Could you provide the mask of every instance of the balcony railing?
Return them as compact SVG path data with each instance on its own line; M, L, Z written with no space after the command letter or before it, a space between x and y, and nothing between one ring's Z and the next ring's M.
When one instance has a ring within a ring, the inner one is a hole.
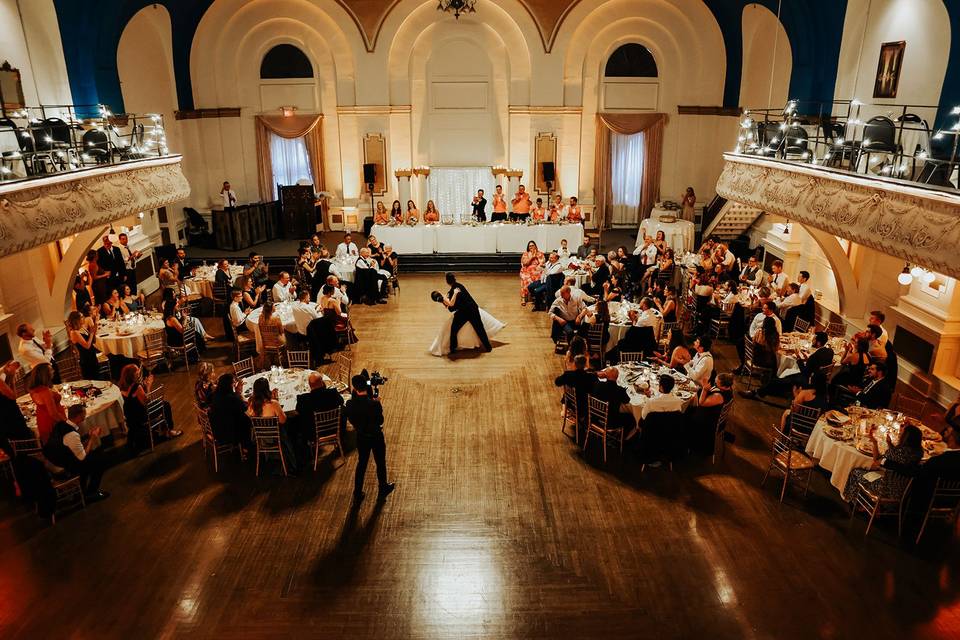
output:
M957 144L960 131L960 106L950 115L958 121L945 130L932 131L929 123L936 115L937 106L917 105L866 104L855 100L837 101L829 103L808 103L791 100L784 108L745 109L741 117L735 153L823 166L857 174L906 181L939 189L957 190Z
M86 169L167 156L168 151L162 115L157 114L113 114L104 105L44 105L5 112L0 121L0 184L80 171ZM92 118L79 117L78 113L92 112L100 114Z

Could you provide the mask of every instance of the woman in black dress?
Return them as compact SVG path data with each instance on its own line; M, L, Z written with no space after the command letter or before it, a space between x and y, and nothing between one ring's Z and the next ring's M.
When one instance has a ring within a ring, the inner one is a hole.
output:
M87 272L83 272L75 277L73 288L74 294L74 310L83 312L85 306L92 303L92 298L89 291L90 279Z
M694 411L688 441L692 450L703 455L712 455L715 443L715 437L721 412L725 406L733 400L733 375L729 373L721 373L716 376L714 385L703 384L697 406Z
M83 314L77 311L71 311L67 318L68 338L70 342L76 349L78 354L81 373L84 379L94 380L99 378L98 350L94 345L97 327L97 321L94 317L92 330L85 325Z
M211 402L209 410L212 431L218 444L230 444L239 445L243 453L251 448L251 427L249 418L246 413L247 406L241 395L243 381L238 379L231 373L225 373L219 377Z
M127 431L127 445L132 455L136 455L149 447L149 436L147 424L147 392L141 382L141 368L135 364L128 364L122 369L117 383L123 398L123 408ZM152 373L147 379L148 383L152 382Z
M179 302L177 299L165 301L163 305L163 316L164 328L167 345L171 347L182 347L184 343L183 338L184 327L181 323L178 312Z

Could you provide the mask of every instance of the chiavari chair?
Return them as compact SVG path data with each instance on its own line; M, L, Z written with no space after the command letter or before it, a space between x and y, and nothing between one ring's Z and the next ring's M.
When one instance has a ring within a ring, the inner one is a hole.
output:
M723 335L727 335L730 321L735 304L733 303L722 304L720 316L710 318L709 335L714 339L718 339Z
M919 542L931 517L944 520L951 524L950 531L953 533L960 508L960 480L954 479L937 478L931 498L926 510L924 518L915 543Z
M715 430L715 439L712 460L712 464L716 463L718 452L721 459L724 457L726 446L726 427L733 402L732 400L723 405L720 412Z
M335 355L335 388L341 393L350 389L352 374L352 354L342 352Z
M310 369L310 354L309 350L287 350L286 353L287 364L288 368Z
M259 328L261 340L262 352L262 368L265 369L271 364L276 363L278 366L282 364L285 347L281 329L272 325L261 325Z
M561 431L566 435L566 429L568 425L572 425L574 429L573 438L575 442L579 443L579 420L576 393L574 389L569 386L564 386L563 399L562 427Z
M314 412L314 471L318 470L319 450L321 446L331 444L335 446L341 457L344 455L340 437L341 413L343 408L337 407L336 409L327 411L318 411Z
M745 360L744 365L747 370L748 384L748 390L753 389L753 381L755 376L764 379L773 373L773 369L756 365L754 361L754 341L748 336L744 336L744 352Z
M234 444L218 443L213 432L208 412L196 404L195 406L198 424L201 434L202 451L205 458L209 455L212 455L214 470L217 474L219 470L219 455L231 452L234 448Z
M898 519L898 537L902 534L903 516L907 497L912 487L913 478L905 478L892 469L886 469L883 473L893 475L886 484L899 488L893 495L883 495L870 486L868 482L861 479L858 485L855 499L852 506L850 519L851 525L858 511L862 510L869 514L869 518L864 537L868 535L875 519L879 517L896 515Z
M61 382L67 383L79 381L83 379L82 373L79 360L79 354L75 346L72 343L65 351L57 355L55 359L60 376Z
M196 332L194 320L190 317L186 318L183 326L182 346L168 346L169 351L177 356L177 359L182 359L186 367L188 374L190 370L190 354L194 353L199 361L199 353L197 345Z
M619 355L619 364L628 363L640 362L643 360L644 356L643 352L621 352Z
M794 449L794 443L792 439L778 428L773 426L774 433L771 458L766 472L761 483L762 487L772 471L783 475L783 481L779 498L782 503L788 485L792 478L806 476L806 482L804 488L804 498L808 492L809 484L815 464L806 454Z
M154 436L154 431L164 430L168 428L164 398L164 385L158 385L147 392L147 401L146 405L147 419L147 427L150 440L150 447L152 451L155 445Z
M260 457L266 458L271 455L275 454L279 456L284 476L288 475L283 449L281 442L279 418L275 417L250 417L256 450L256 463L255 474L259 476Z
M801 404L791 409L788 419L790 427L789 434L790 439L794 442L794 448L801 451L805 449L807 442L823 410L819 408Z
M154 369L160 363L166 364L166 351L165 336L163 330L149 331L143 335L144 341L144 350L137 353L137 357L140 362L140 367L150 370Z
M254 371L254 365L252 356L233 363L232 364L235 375L240 379L253 375Z
M592 396L588 396L588 408L587 429L582 450L586 450L591 434L600 437L603 444L603 457L605 464L607 460L607 441L611 436L619 441L620 451L622 455L624 435L622 428L609 425L608 420L608 411L609 403L600 400Z
M605 327L601 324L596 324L588 326L587 337L587 343L591 354L597 356L599 360L599 366L603 368L605 361Z

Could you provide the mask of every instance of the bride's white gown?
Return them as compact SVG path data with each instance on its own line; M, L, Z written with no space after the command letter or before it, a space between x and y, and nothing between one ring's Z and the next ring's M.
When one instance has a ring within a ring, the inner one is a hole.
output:
M450 353L450 336L454 313L446 312L446 318L430 348L430 354L437 356L443 356ZM458 331L458 350L480 348L482 344L472 325L468 322ZM491 339L503 329L506 325L481 308L479 308L480 316L488 338Z

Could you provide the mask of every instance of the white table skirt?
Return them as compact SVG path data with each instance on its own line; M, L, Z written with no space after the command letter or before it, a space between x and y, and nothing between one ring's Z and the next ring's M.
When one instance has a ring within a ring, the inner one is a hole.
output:
M643 393L634 389L628 379L637 373L619 365L620 374L617 381L618 385L626 389L631 402L626 406L637 422L641 421L642 410L649 398ZM690 386L689 378L678 374L674 374L676 385L672 393L681 397L682 403L681 411L686 411L691 403L695 402L697 395L694 390L680 388ZM654 391L652 395L659 395L658 386L659 367L642 368L645 379Z
M498 245L498 225L467 226L449 225L440 225L426 228L435 233L435 251L442 253L496 253Z
M811 433L806 446L806 453L818 461L819 466L826 470L831 472L830 482L837 490L842 492L853 469L860 468L869 469L872 465L874 459L870 456L862 453L854 446L853 441L845 442L833 439L826 435L823 430L825 419L821 418L817 423Z
M281 303L274 306L274 313L279 316L283 325L285 330L291 333L297 333L297 326L289 303ZM258 353L262 353L262 343L259 328L259 320L262 314L262 307L258 307L251 312L247 317L245 323L250 332L254 335Z
M96 347L102 352L108 355L120 355L130 358L135 358L136 354L145 350L145 343L144 334L155 331L163 331L164 325L162 319L157 318L148 320L143 324L134 325L130 328L131 332L127 335L120 335L111 327L100 327L95 343Z
M400 226L374 225L371 230L371 234L376 236L382 245L389 244L394 251L401 256L405 254L427 254L435 252L435 235L434 226Z
M217 267L212 266L201 266L196 269L193 277L183 279L184 287L188 295L199 295L204 298L213 299L213 286L215 282ZM243 267L238 265L230 265L230 283L234 282L243 272Z
M693 240L696 233L696 227L688 220L678 220L674 222L663 222L648 218L640 223L640 230L637 234L637 246L643 245L643 236L657 237L657 231L662 231L668 245L673 249L674 253L682 251L693 251Z
M270 389L278 391L278 399L284 412L289 413L295 411L297 395L309 392L309 376L315 372L307 369L270 368L272 370L265 371L243 378L243 385L242 394L245 399L249 399L255 381L262 378L266 378L270 384ZM329 387L332 381L327 375L321 374L325 382Z
M85 434L96 427L100 427L103 436L109 435L113 430L122 430L125 424L122 396L118 387L110 382L81 380L64 385L55 386L55 390L61 394L61 402L65 409L81 401L79 397L71 393L65 386L72 388L78 388L94 385L101 388L101 395L85 400L87 416L80 429L81 433ZM34 405L28 393L17 399L18 403L24 411L28 426L33 430L37 430Z
M534 225L490 223L480 226L458 225L435 225L399 226L375 225L370 232L382 243L389 244L398 254L461 253L522 253L526 248L528 242L533 240L543 252L547 252L559 248L561 240L566 239L571 250L575 250L583 243L584 227L578 224L550 224Z

